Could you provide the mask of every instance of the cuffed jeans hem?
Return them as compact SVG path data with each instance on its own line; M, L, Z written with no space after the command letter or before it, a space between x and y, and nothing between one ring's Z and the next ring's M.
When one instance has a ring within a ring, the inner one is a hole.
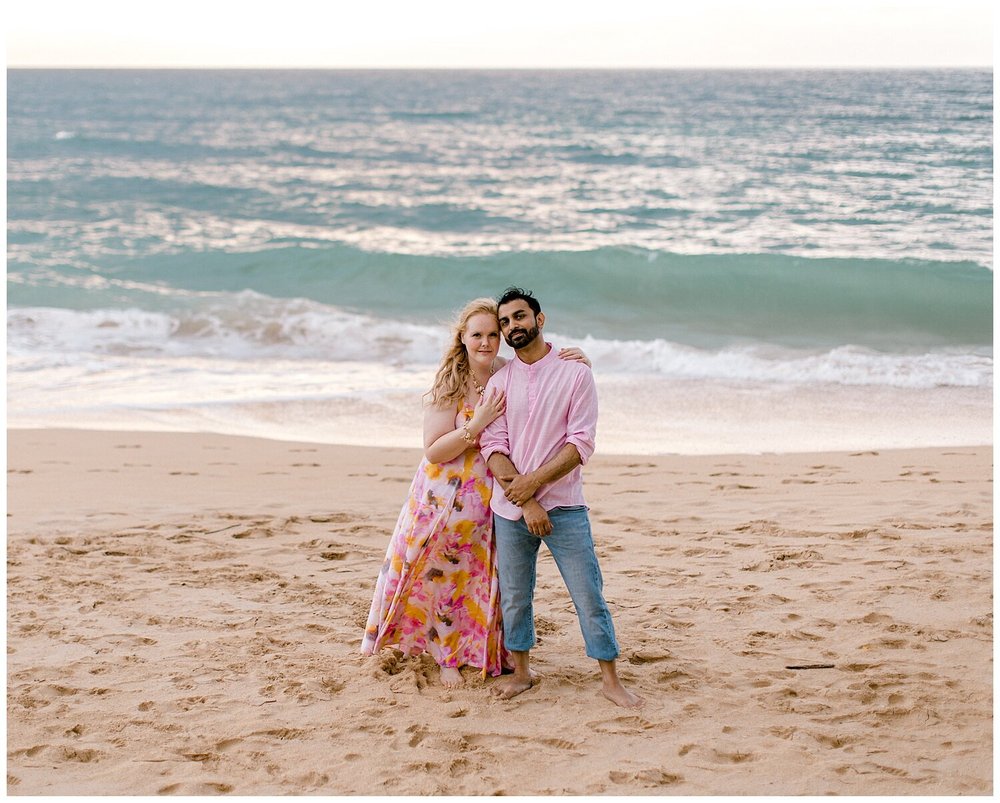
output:
M586 651L587 656L595 660L604 661L614 661L620 656L620 652L616 651L612 654L608 656L602 655L595 655L589 650Z

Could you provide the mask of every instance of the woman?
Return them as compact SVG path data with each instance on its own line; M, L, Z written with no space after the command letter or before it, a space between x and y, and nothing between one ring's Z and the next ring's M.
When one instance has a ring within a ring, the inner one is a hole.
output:
M492 373L506 362L499 354L500 336L496 305L491 299L482 298L469 302L456 317L452 339L426 398L424 421L424 454L401 512L378 577L361 649L364 654L373 654L386 646L395 646L410 656L427 651L439 666L442 683L451 689L463 683L460 667L468 665L494 676L512 665L504 645L490 505L492 482L478 448L477 438L483 429L504 411L505 398L499 390L485 398L484 388ZM558 356L590 363L579 349L562 349Z

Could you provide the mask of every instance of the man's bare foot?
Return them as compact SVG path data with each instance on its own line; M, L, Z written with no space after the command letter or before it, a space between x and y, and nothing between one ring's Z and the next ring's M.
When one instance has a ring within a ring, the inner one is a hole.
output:
M645 700L637 695L627 690L620 682L616 684L610 684L606 683L602 684L602 692L605 697L619 706L626 708L639 708L644 705Z
M646 700L627 690L622 684L617 674L616 660L604 660L598 659L602 678L602 693L607 699L624 708L640 708Z
M456 688L464 684L464 680L458 668L451 667L440 667L440 676L442 684L448 688Z
M534 683L534 675L532 674L526 677L516 674L496 682L491 688L491 692L502 699L510 699L526 691L532 687Z

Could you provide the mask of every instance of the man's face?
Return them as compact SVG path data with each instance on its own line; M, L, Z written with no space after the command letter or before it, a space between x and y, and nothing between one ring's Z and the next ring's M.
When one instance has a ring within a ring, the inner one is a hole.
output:
M538 336L545 319L542 312L536 317L527 302L522 299L516 299L501 306L498 311L501 331L506 342L516 350L522 349L530 345Z

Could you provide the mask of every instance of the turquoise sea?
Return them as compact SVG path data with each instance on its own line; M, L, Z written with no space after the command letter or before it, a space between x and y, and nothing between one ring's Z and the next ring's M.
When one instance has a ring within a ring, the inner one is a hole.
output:
M377 71L9 70L7 134L8 424L209 431L386 446L420 445L420 401L444 343L444 320L467 299L518 284L535 290L547 312L549 340L581 345L593 359L603 407L598 447L607 452L789 451L992 442L993 77L989 70L861 71Z

